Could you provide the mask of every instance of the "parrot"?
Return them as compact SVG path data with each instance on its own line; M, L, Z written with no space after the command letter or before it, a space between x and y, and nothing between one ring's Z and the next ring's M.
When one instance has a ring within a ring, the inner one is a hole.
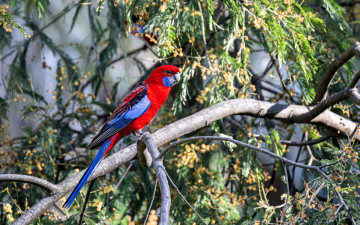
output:
M100 147L99 151L71 194L63 206L63 208L68 209L80 191L87 181L92 175L105 156L119 140L132 133L139 134L144 127L150 124L152 120L159 110L160 108L167 99L173 85L180 81L181 75L179 68L172 65L164 65L156 68L144 81L139 83L134 89L130 91L107 120L97 135L92 140L88 147L90 150L95 149Z

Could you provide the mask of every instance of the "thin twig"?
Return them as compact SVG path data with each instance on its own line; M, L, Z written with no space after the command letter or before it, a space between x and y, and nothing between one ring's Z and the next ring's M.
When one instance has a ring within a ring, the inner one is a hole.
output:
M80 213L78 219L77 224L80 225L82 222L85 210L86 210L87 203L89 199L90 193L93 185L95 181L96 180L92 180L90 183L90 184L86 193L84 202Z
M280 225L281 223L282 225L283 218L285 214L286 216L286 209L288 202L290 194L289 181L288 177L288 173L287 168L285 163L282 163L283 168L285 175L286 183L287 193L286 200L284 204L283 209L281 213Z
M123 174L120 179L116 185L114 189L117 190L120 185L125 177L132 167L135 162L136 161L132 161L129 165L126 170Z
M187 204L197 215L202 221L203 223L207 225L206 221L205 221L197 211L187 200L182 194L178 188L170 177L168 173L166 172L168 171L165 171L166 175L170 182L173 186L177 192Z
M325 182L322 182L320 185L315 191L312 195L309 201L306 205L304 209L305 211L309 206L314 200L318 194L323 188L325 184ZM293 222L296 223L296 222L299 218L299 214L297 214Z
M108 65L110 65L122 60L123 59L130 56L140 52L141 51L146 49L147 47L148 49L148 46L144 44L143 47L133 50L129 52L125 52L124 54L117 58L111 61Z
M70 11L76 6L80 4L81 3L83 2L81 1L77 2L76 2L72 5L68 7L68 9L63 11L50 22L44 26L38 31L40 32L35 33L32 37L36 36L37 35L44 30L49 27L53 24L58 20L60 19Z
M276 70L280 80L281 86L282 84L283 89L288 95L291 102L296 104L297 103L293 97L290 92L287 88L283 80L283 75L281 73L278 65L275 65ZM275 57L272 56L272 60L275 62L277 61Z
M233 139L225 137L202 136L197 136L199 137L194 137L186 138L176 142L174 142L172 146L174 146L174 143L179 144L183 143L187 141L200 140L215 140L228 141L236 144L243 147L255 150L255 151L263 153L268 155L274 158L278 159L284 163L288 164L302 168L312 170L318 173L333 186L338 197L340 201L344 206L344 207L348 213L350 218L352 222L352 224L356 225L355 221L351 212L349 208L345 202L344 201L340 193L335 188L335 186L328 176L318 167L316 166L311 166L295 162L286 158L280 156L276 154L265 149L250 145L246 143ZM161 153L162 154L158 156L163 156L170 148L166 147Z
M152 194L152 199L149 206L146 217L145 218L143 225L146 225L146 222L150 213L153 203L155 197L156 191L158 180L159 179L156 179L154 187L153 196Z
M126 170L122 175L120 179L116 185L115 184L114 190L109 197L108 200L111 199L109 200L113 199L115 191L116 191L132 167L133 165L136 161L134 160L132 160L128 166ZM107 215L109 211L110 206L111 205L107 203L107 206L104 217L107 218Z
M247 148L266 154L283 162L292 165L306 169L315 170L313 171L318 171L319 168L316 166L310 166L303 164L295 162L284 157L278 155L265 149L258 147L230 138L226 137L210 136L195 136L193 137L185 138L181 140L177 141L174 142L165 147L157 159L159 159L163 157L171 148L172 147L186 142L198 140L213 140L224 141L228 141L243 147Z
M301 146L312 145L320 143L327 140L328 139L334 135L333 133L329 133L319 138L313 140L303 141L297 142L299 141L280 140L279 139L279 143L284 144L288 146ZM234 125L238 128L244 133L251 136L263 141L265 141L265 136L263 135L250 132L246 127L239 122L229 116L224 119L230 122L230 123Z

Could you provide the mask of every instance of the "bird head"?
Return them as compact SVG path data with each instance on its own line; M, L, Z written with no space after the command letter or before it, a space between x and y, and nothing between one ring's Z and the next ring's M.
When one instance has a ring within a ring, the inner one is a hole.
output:
M156 85L163 87L171 88L173 85L180 81L180 76L181 74L179 70L180 69L175 66L169 65L164 65L155 69L149 76L145 81L147 83L151 85L153 84Z

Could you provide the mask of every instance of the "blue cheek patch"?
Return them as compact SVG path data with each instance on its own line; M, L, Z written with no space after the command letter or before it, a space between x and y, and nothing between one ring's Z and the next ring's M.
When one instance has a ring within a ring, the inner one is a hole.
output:
M165 87L172 87L175 80L173 77L164 77L163 79L163 83Z

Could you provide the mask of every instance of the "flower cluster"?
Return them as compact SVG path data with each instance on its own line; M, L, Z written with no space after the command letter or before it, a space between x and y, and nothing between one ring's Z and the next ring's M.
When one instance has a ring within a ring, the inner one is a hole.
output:
M24 34L25 39L26 38L30 38L31 36L31 35L27 33L25 29L20 25L16 23L17 22L13 20L13 16L9 11L9 5L5 4L4 5L0 5L0 25L2 25L4 30L9 33L11 33L15 27L16 28L20 31L20 33Z

